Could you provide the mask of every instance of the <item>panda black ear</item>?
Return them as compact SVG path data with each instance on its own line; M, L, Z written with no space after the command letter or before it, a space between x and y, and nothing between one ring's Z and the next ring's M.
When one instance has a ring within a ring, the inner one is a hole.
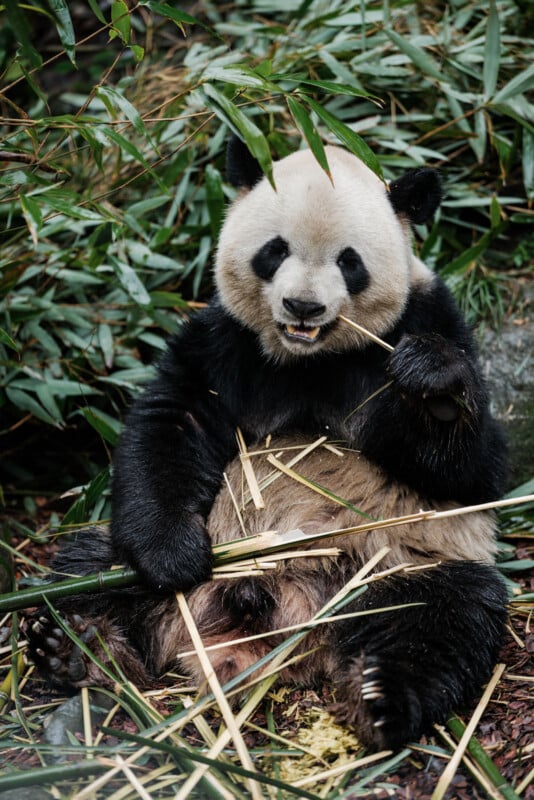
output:
M227 149L227 156L226 169L228 181L235 187L251 189L258 182L262 179L263 173L258 161L254 158L245 144L238 136L232 135L228 142Z
M430 220L439 206L442 198L442 184L439 172L431 168L418 168L411 170L399 179L389 184L389 199L396 213L407 215L412 223L422 223Z

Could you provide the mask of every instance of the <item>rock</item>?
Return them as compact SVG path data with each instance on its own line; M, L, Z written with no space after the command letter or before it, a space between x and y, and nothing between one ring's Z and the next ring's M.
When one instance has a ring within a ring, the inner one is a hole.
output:
M482 366L491 394L493 412L504 425L509 440L512 468L510 489L534 478L534 320L531 312L534 304L534 286L528 286L525 290L525 300L520 316L513 317L504 321L498 330L485 329L480 335L480 354Z

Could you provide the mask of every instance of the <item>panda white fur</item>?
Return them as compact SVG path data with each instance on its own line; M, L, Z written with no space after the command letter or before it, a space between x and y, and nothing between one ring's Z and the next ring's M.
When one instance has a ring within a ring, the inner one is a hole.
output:
M227 157L230 181L242 190L229 210L219 239L215 270L217 292L210 306L196 315L171 342L154 381L131 410L114 459L112 533L93 528L62 549L55 568L64 573L86 574L124 560L139 570L144 587L76 598L59 606L73 628L107 662L95 634L96 629L127 676L144 683L177 663L203 682L204 677L194 657L178 658L192 647L172 590L183 589L205 644L229 643L209 656L223 684L257 660L282 639L279 635L233 646L231 640L308 621L384 544L391 548L377 570L407 562L427 568L399 573L374 583L343 611L404 606L318 627L300 648L314 653L283 672L282 679L313 682L326 675L335 681L338 719L355 727L368 747L396 747L416 737L478 692L495 662L504 627L506 594L493 563L495 524L491 513L476 513L323 541L342 550L338 557L296 558L253 578L211 580L211 545L242 536L242 526L222 479L225 471L239 504L244 500L242 469L235 437L239 427L250 450L270 449L287 462L297 448L324 436L336 446L317 446L298 465L301 473L375 519L486 501L501 494L507 459L501 433L491 417L471 335L444 284L413 253L409 223L429 219L440 202L440 178L434 170L418 169L386 187L360 160L339 148L326 147L331 181L308 150L295 153L274 164L275 192L242 142L232 139ZM362 520L355 511L282 476L263 490L264 510L242 502L247 534L270 530L318 533L353 526ZM80 686L107 680L53 622L42 618L29 629L33 658L54 683ZM395 348L390 354L338 318L349 317ZM261 453L253 461L259 483L274 468Z

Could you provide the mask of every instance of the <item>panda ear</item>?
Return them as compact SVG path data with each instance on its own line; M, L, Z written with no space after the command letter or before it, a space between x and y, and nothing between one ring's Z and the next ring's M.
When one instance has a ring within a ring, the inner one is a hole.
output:
M406 214L412 223L422 223L431 219L440 204L442 196L442 184L439 172L431 168L417 168L411 170L402 177L389 185L389 198L394 210L398 214Z
M228 181L234 186L240 188L246 188L250 189L263 178L263 173L258 161L254 158L245 144L238 136L232 135L228 142L227 149L227 156L226 169Z

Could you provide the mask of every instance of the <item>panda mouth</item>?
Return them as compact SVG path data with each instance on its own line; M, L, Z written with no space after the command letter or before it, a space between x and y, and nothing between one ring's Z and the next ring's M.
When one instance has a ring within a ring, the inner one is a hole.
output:
M283 324L281 327L284 334L287 338L293 341L297 341L308 344L311 344L317 341L320 337L323 329L319 326L310 327L301 323L297 325L289 324Z

